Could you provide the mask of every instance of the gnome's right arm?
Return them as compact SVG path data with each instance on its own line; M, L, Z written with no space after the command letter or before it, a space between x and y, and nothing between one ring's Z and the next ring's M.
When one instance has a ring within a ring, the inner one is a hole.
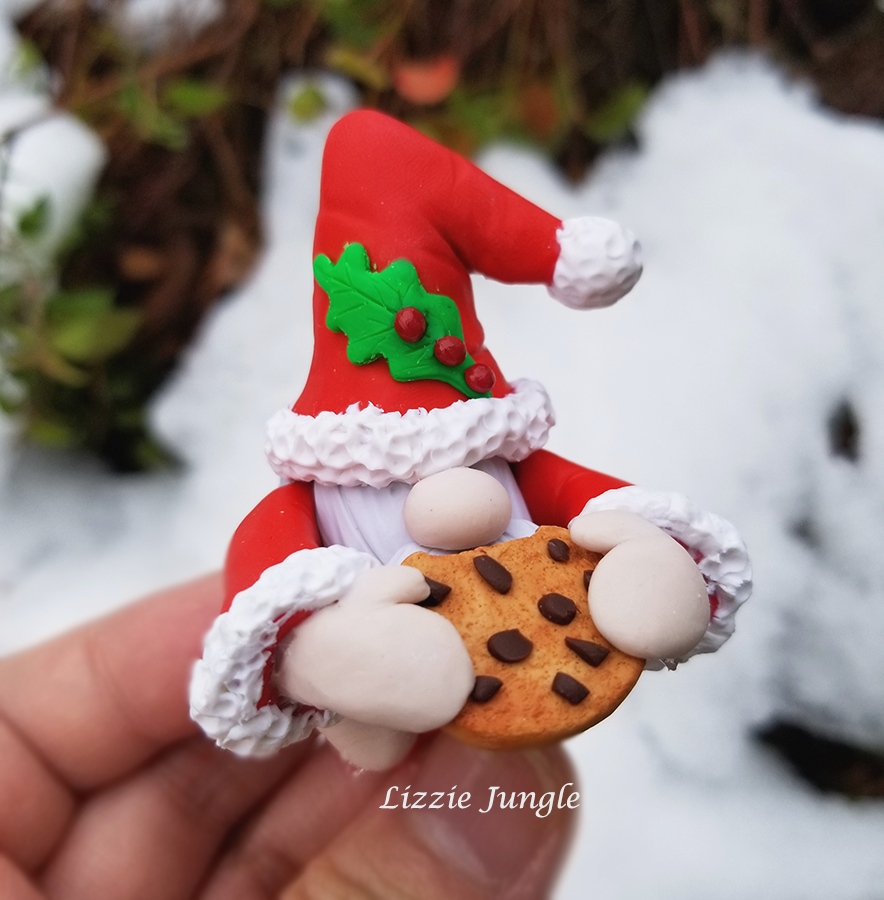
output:
M205 640L204 653L194 670L190 691L191 715L219 745L242 755L264 755L309 735L315 727L329 724L335 718L331 712L284 701L277 693L273 680L276 649L288 633L314 611L339 599L359 576L377 563L370 555L342 547L322 548L315 517L312 485L297 481L278 488L262 500L237 529L230 544L225 565L225 602Z
M367 768L387 768L407 752L414 734L438 728L457 715L474 683L473 667L460 636L447 620L413 605L427 597L427 583L416 569L382 565L370 554L338 545L322 547L315 517L312 483L294 482L274 490L250 513L233 535L225 566L225 603L205 641L204 655L195 668L191 686L191 715L219 745L242 755L266 755L321 728L349 760ZM421 659L415 660L413 646L422 647Z

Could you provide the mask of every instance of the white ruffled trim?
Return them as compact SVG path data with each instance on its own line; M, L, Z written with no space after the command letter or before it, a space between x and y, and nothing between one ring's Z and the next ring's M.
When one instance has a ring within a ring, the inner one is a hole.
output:
M342 414L323 412L314 417L296 414L287 408L275 414L269 422L266 452L273 470L283 479L349 487L360 485L382 488L395 481L411 483L451 467L468 466L495 456L515 463L545 445L554 416L547 393L537 382L522 380L513 382L513 392L502 398L477 398L434 409L410 409L405 413L385 412L371 404L362 409L355 403Z
M607 510L617 510L637 513L685 545L693 555L701 557L697 565L707 582L709 592L717 599L717 608L701 641L686 657L717 650L734 632L734 617L737 610L750 596L752 589L752 573L747 549L735 527L722 517L703 510L683 495L673 492L653 492L632 486L609 491L589 501L584 509L586 513Z
M190 688L190 715L218 745L241 755L256 756L268 755L291 743L308 737L315 727L329 725L338 717L326 710L307 709L294 705L284 708L271 704L258 708L264 685L264 671L282 625L297 611L320 609L340 598L359 574L378 564L370 555L340 545L298 551L265 571L254 585L236 595L229 610L216 619L205 640L203 657L194 667Z
M610 220L596 217L582 217L564 221L557 232L560 254L555 266L552 285L548 289L549 294L564 305L576 309L602 308L613 304L628 292L638 280L642 271L641 248L634 234L629 230Z

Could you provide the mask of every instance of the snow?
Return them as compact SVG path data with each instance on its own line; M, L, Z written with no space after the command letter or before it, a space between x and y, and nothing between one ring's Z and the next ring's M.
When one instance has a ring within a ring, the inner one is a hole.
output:
M28 64L20 38L8 18L24 14L35 4L29 0L0 0L0 169L0 239L4 251L0 264L0 284L9 281L23 271L40 275L63 240L75 224L93 192L98 176L106 161L106 152L101 140L74 115L53 111L49 90L49 77L44 67L36 62ZM17 241L17 225L22 215L32 210L39 203L46 203L47 218L43 232L26 242Z
M107 9L111 14L115 27L132 41L146 48L154 49L170 42L188 38L198 33L200 29L213 22L222 12L223 7L219 0L127 0L123 4L112 0L98 0L98 5Z
M670 80L655 93L640 123L641 151L611 153L579 190L566 187L543 161L523 150L496 147L480 160L493 175L560 216L607 215L634 229L643 242L646 272L634 293L609 310L579 313L557 306L539 287L507 287L476 279L477 303L490 346L507 375L544 380L558 412L550 449L648 487L680 490L739 525L754 557L757 591L738 617L736 635L721 651L670 672L648 673L615 716L570 743L581 781L583 825L557 897L669 898L870 900L884 885L884 804L817 795L752 739L753 730L779 716L841 739L884 750L884 509L884 252L884 127L820 110L810 93L756 57L734 55ZM153 412L157 428L189 464L180 472L117 479L82 459L18 448L7 425L0 432L0 653L27 645L139 594L218 566L237 521L276 483L262 456L263 421L296 396L310 363L311 228L317 205L318 166L324 131L352 99L341 85L323 80L334 109L308 128L279 116L269 137L267 197L269 247L251 282L217 308ZM858 460L832 455L827 431L831 413L847 399L861 425Z

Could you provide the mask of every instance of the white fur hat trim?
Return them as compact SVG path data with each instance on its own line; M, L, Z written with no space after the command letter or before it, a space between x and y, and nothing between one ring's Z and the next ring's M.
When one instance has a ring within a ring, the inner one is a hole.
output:
M537 382L522 380L513 382L513 392L501 398L476 398L433 409L416 408L404 412L385 412L371 404L362 409L355 403L343 413L323 412L314 417L297 414L287 408L275 414L269 422L266 450L271 466L281 478L296 481L315 481L324 485L385 487L394 481L410 483L452 467L468 466L495 456L515 463L545 445L554 416L547 393Z

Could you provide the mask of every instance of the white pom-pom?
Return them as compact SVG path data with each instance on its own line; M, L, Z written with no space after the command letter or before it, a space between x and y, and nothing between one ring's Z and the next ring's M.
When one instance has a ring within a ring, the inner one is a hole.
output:
M601 308L611 305L627 293L638 282L642 269L640 245L631 231L610 220L596 217L583 217L564 221L557 233L560 251L549 292L552 297L566 306L577 309Z

